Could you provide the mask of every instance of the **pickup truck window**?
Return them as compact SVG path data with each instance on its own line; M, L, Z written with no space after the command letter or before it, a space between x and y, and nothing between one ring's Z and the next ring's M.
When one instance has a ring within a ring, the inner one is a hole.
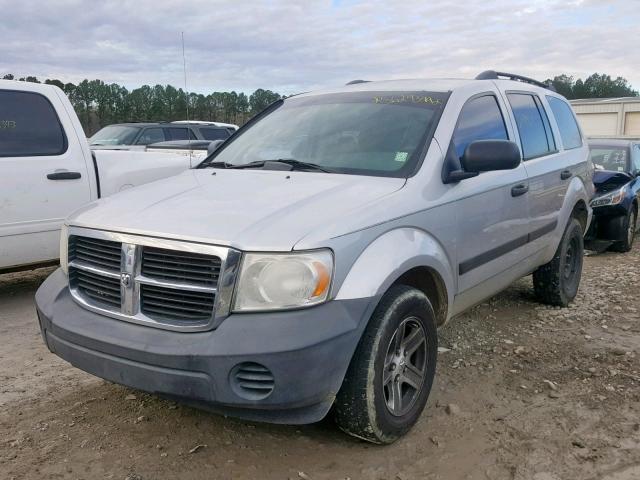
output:
M453 141L458 158L462 157L467 146L472 142L478 140L507 140L508 136L504 120L496 99L494 95L485 95L470 99L462 108L453 136Z
M94 134L90 139L90 145L132 145L136 136L137 136L141 128L139 127L112 125L103 128Z
M448 93L416 92L376 92L372 91L290 97L274 110L240 133L235 135L211 160L217 164L238 165L269 160L292 159L317 165L339 173L395 177L406 177L412 173L423 152L423 148L438 120L442 109L448 97Z
M564 149L570 149L577 148L582 146L582 139L578 125L570 106L562 100L551 96L547 96L547 100L550 106L557 123L563 143Z
M520 137L521 145L523 152L523 159L527 160L546 155L555 151L555 143L544 110L539 102L533 95L522 93L509 93L507 96L513 111Z
M6 90L0 90L0 157L45 156L59 155L67 151L67 140L62 126L54 108L46 97L36 93Z

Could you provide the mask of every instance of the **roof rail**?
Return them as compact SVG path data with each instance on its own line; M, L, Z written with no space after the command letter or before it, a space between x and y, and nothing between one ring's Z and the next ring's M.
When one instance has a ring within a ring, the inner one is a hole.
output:
M475 77L476 80L481 80L505 78L511 80L527 83L551 90L551 91L555 92L556 90L554 86L531 78L515 74L503 72L499 72L491 70L487 70L482 72Z
M358 79L357 80L353 80L345 84L346 86L351 85L363 83L367 83L370 81L366 80Z

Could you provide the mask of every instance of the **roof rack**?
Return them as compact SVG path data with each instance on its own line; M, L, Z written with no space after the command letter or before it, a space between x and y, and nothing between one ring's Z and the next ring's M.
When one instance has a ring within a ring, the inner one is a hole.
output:
M357 80L353 80L345 84L346 86L351 85L363 83L367 83L370 81L366 80L358 79Z
M527 77L515 74L503 72L499 72L491 70L487 70L482 72L475 77L476 80L481 80L506 78L507 79L527 83L551 90L551 91L556 92L555 86L542 82L540 82L534 79Z

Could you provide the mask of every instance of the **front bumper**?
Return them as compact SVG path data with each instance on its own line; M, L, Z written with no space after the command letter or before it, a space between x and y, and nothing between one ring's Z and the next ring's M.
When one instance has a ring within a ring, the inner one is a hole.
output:
M56 270L36 292L36 302L42 335L49 349L78 368L110 381L177 399L198 407L252 420L296 424L316 422L326 415L339 389L362 332L377 302L375 298L333 301L311 308L285 312L230 315L216 330L194 333L171 332L114 319L83 309L73 300L67 287L67 278L61 270ZM257 400L239 391L234 381L234 367L245 362L257 363L269 369L273 377L274 388L266 398Z
M593 243L602 242L609 243L624 240L626 233L624 226L624 221L628 213L628 209L625 205L620 204L616 205L604 206L593 208L593 218L589 228L585 237L586 242L590 245Z

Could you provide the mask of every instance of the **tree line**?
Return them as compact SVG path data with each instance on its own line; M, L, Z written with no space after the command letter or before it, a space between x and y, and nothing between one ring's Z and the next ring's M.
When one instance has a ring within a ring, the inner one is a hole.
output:
M272 102L285 97L271 90L257 89L250 95L240 92L214 92L207 95L196 93L186 94L184 90L170 85L147 85L131 90L115 83L106 83L101 80L84 80L78 84L66 83L56 79L46 79L43 83L55 85L61 88L69 98L88 137L104 126L115 123L142 121L170 121L187 119L187 105L190 119L196 120L225 122L241 125ZM621 77L612 78L611 75L595 73L583 80L564 74L546 80L547 84L552 84L560 94L569 99L584 98L601 98L631 96L639 96L638 91L634 90L626 79ZM41 83L34 75L17 79L21 81ZM10 80L16 79L11 73L2 78Z
M563 74L546 80L546 84L551 84L556 88L557 92L569 99L602 98L630 97L639 95L638 91L634 90L626 79L619 76L613 79L610 75L604 74L594 73L584 80Z
M66 83L56 79L47 79L42 82L37 77L27 76L16 80L55 85L62 89L70 100L88 137L106 125L125 122L186 120L188 107L188 117L193 120L226 122L241 125L254 115L283 96L270 90L258 89L249 95L241 92L216 92L206 95L192 92L187 95L183 89L168 85L144 86L131 90L115 83L106 83L100 80L84 80L78 84ZM11 73L3 76L7 81L16 79Z

